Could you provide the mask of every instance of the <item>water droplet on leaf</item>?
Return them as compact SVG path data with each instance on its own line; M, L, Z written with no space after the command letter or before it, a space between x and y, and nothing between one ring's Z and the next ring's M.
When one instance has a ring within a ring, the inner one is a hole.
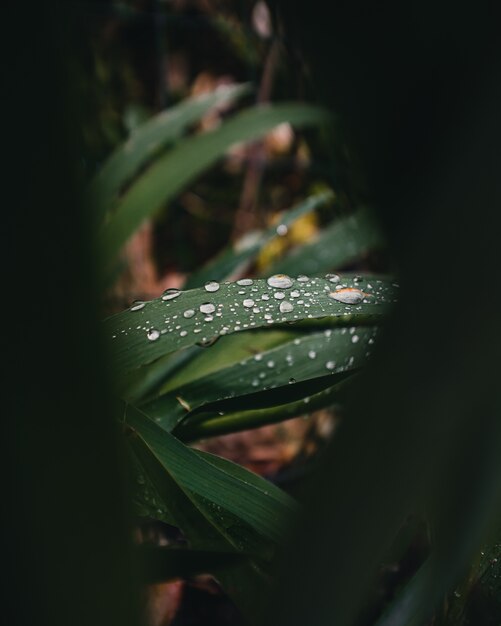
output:
M219 290L220 286L218 282L214 281L210 281L205 284L205 290L209 292L215 292Z
M272 287L285 289L290 288L293 284L292 279L288 276L284 274L277 274L272 276L267 279L267 284Z
M284 300L280 303L279 308L280 312L283 313L288 313L292 311L293 311L294 307L293 307L292 303L289 302Z
M145 302L141 301L135 301L131 307L130 306L130 311L137 311L143 309L145 305Z
M355 304L359 304L364 298L367 294L358 289L354 288L344 288L339 290L329 293L329 297L339 302L352 305Z
M177 297L181 294L181 290L174 288L170 288L166 290L165 290L163 294L161 300L166 301L173 299Z
M151 329L147 332L147 336L148 340L153 341L157 340L160 336L160 332L156 329Z
M213 303L204 303L200 305L199 309L202 313L206 314L210 314L214 312L215 312L216 308Z

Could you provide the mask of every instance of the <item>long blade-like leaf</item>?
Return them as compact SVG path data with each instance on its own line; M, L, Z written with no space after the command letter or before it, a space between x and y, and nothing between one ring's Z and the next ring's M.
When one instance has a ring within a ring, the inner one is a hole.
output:
M366 209L362 209L351 215L336 220L322 231L314 240L294 250L286 256L275 263L267 271L291 273L304 272L314 274L338 269L361 258L369 252L384 247L384 239L381 229L374 216Z
M232 246L225 250L203 268L189 277L185 284L185 288L189 289L201 286L208 280L221 280L230 278L235 271L252 262L264 246L277 237L279 237L276 226L274 225L259 235L248 245L241 249L236 246ZM289 226L302 216L328 203L334 197L332 192L324 192L309 197L288 211L284 213L280 223L285 226Z
M272 105L264 105L242 112L215 130L186 139L151 165L123 196L110 219L104 226L99 237L99 245L102 261L106 267L115 257L121 247L129 237L146 218L153 215L178 194L188 183L214 163L235 143L249 141L257 139L280 123L287 122L299 127L315 125L327 122L327 114L319 108L310 105L290 104Z
M99 223L116 202L122 189L128 184L144 165L148 162L162 149L178 140L189 127L214 107L231 103L249 91L249 85L234 85L230 86L222 86L212 93L188 99L160 113L133 131L127 141L116 149L90 183L87 192L87 201L96 218Z
M259 352L236 365L230 365L177 387L169 387L169 392L143 406L142 410L169 431L186 417L190 423L193 413L207 412L217 415L221 412L264 408L290 403L320 392L324 388L332 386L337 379L331 377L344 372L353 372L362 367L370 353L376 332L374 327L351 327L306 334L264 352Z
M199 289L179 293L166 294L167 300L157 299L141 305L136 304L129 310L109 318L105 323L105 332L112 342L114 360L118 371L122 373L141 366L178 349L236 332L297 322L304 320L311 322L321 318L327 318L334 324L355 325L379 322L396 296L396 289L391 282L369 278L353 278L345 280L336 277L332 279L316 278L302 280L290 280L288 288L272 287L267 281L258 280L249 285L230 283L220 285L215 292ZM334 298L346 299L355 296L353 305Z

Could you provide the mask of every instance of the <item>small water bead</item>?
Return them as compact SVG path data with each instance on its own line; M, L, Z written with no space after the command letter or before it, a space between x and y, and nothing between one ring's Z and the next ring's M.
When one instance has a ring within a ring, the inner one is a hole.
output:
M284 274L277 274L272 276L267 279L267 284L272 287L285 289L290 288L293 284L292 279L288 276Z
M251 308L254 307L255 303L253 299L245 299L243 302L243 306L247 308Z
M279 224L276 229L277 235L282 236L286 236L288 232L288 228L287 225L283 224Z
M236 284L240 286L249 286L253 284L253 280L251 279L245 278L247 279L242 279L238 280Z
M177 297L181 294L181 290L174 288L170 288L166 290L165 290L163 294L161 300L166 301L171 300Z
M214 320L214 317L211 315L207 315L204 319L205 322L210 322Z
M329 282L334 283L339 283L340 281L340 276L336 274L326 274L325 277Z
M303 283L308 282L310 280L308 276L304 275L300 275L297 277L297 281Z
M290 293L290 297L292 298L296 298L300 297L300 292L298 290L294 290Z
M274 295L274 298L280 300L285 298L285 294L282 292L276 292L272 295Z
M195 314L195 310L191 309L189 309L185 311L184 310L183 317L187 319L192 318Z
M139 301L135 301L131 307L130 306L130 311L137 311L143 309L145 305L145 302Z
M316 351L312 350L311 349L308 353L308 357L311 359L315 359L316 357Z
M219 290L220 286L220 284L218 282L214 281L210 281L205 284L205 290L208 292L215 292Z
M355 288L344 288L334 292L329 292L329 297L337 301L342 303L351 305L358 304L363 301L364 298L367 294L360 290Z
M254 360L257 361L261 361L262 359L262 354L260 353L254 355Z
M267 367L269 368L273 368L275 366L275 362L272 360L271 360L267 362Z
M296 379L292 377L291 377L288 382L290 383L288 384L292 384L296 383Z
M328 370L333 370L335 367L335 362L333 361L328 361L325 366Z
M215 312L216 308L213 303L203 303L199 308L200 312L201 312L205 314L210 314Z
M287 313L292 312L294 308L292 304L292 303L289 302L284 300L280 303L279 308L280 312L283 313Z
M160 332L156 329L150 329L147 333L147 337L149 341L156 341L160 336Z
M260 309L258 307L254 307L253 309L253 313L257 314L260 313Z
M261 297L261 299L264 301L266 301L270 299L270 296L269 295L265 293L265 295L264 293Z
M187 336L187 334L188 334L186 330L184 330L180 332L180 336L183 337Z
M357 343L359 341L359 337L357 335L353 335L351 339L352 343Z

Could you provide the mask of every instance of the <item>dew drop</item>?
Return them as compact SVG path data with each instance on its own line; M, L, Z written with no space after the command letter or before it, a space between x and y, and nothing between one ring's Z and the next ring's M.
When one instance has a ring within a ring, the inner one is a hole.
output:
M335 367L335 362L333 361L328 361L325 366L328 370L333 370Z
M364 298L367 294L358 289L354 288L344 288L337 291L331 292L329 293L329 297L339 302L352 305L355 304L359 304Z
M274 294L273 294L275 299L281 300L285 298L285 294L282 292L274 292Z
M181 290L174 288L170 288L166 290L165 290L163 294L161 300L166 301L173 299L177 297L181 294Z
M204 339L196 344L197 345L201 347L206 348L211 346L214 345L219 338L219 336L216 336L208 339Z
M284 274L277 274L272 276L267 279L267 284L272 287L285 289L290 288L293 284L292 279L288 276Z
M357 335L353 335L351 339L352 343L357 343L359 341L359 337Z
M271 360L267 362L267 367L269 368L273 368L275 366L275 362L272 360Z
M191 309L189 309L185 311L184 310L183 317L187 319L192 318L195 314L195 310Z
M202 303L199 308L200 312L204 313L205 314L210 314L215 312L216 308L213 303Z
M340 276L336 274L326 274L325 277L328 280L332 283L339 283L340 279Z
M253 280L248 278L244 278L237 281L237 285L242 286L249 286L253 284Z
M184 330L180 332L180 336L183 337L187 336L187 334L188 334L186 330Z
M210 281L205 284L205 290L208 292L215 292L219 290L220 286L220 284L218 282L214 281Z
M311 359L315 359L316 357L316 351L312 350L311 349L308 353L308 357Z
M160 332L158 330L154 329L150 329L147 333L147 336L148 340L152 341L156 341L160 336Z
M277 235L282 236L286 236L288 232L288 228L287 225L283 224L279 224L276 229Z
M131 307L130 306L130 311L137 311L143 309L145 305L145 302L141 301L135 301Z
M309 277L305 275L300 275L297 277L297 281L303 283L305 283L309 281Z
M251 308L254 307L255 303L254 300L250 299L245 299L243 302L243 306L247 308Z
M296 298L300 297L300 292L297 290L293 290L290 295L291 298Z
M261 297L262 300L265 301L269 300L269 295L265 293Z
M254 355L254 360L257 361L261 361L262 359L262 354L260 353L258 353Z
M293 307L292 303L289 302L284 300L280 303L279 308L280 312L283 313L287 313L292 312L294 307Z

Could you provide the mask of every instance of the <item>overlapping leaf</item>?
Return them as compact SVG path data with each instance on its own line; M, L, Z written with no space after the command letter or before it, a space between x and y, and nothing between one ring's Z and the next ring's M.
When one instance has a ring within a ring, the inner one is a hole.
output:
M222 280L230 278L237 271L242 272L257 256L263 247L278 236L277 227L274 225L262 233L258 234L246 245L232 246L226 249L204 267L190 276L185 283L185 288L189 289L201 286L208 280ZM306 214L332 201L333 196L332 192L323 192L309 197L291 209L285 212L280 222L283 226L287 227Z
M213 562L211 569L235 601L248 616L254 614L268 583L266 564L273 556L277 547L287 539L287 526L296 510L295 502L279 489L256 475L228 461L190 449L156 425L137 409L129 408L126 420L131 432L128 440L137 466L152 484L161 501L157 504L167 520L180 528L193 549L198 550L243 553L253 558L231 564L225 562L221 569Z
M87 194L87 201L97 220L100 222L117 201L120 193L149 161L157 155L160 150L172 144L181 137L191 124L196 122L215 106L227 105L249 92L249 85L232 85L220 87L212 93L188 99L160 113L133 131L127 141L116 149L90 183Z
M388 307L396 298L396 287L389 281L368 277L364 278L339 279L315 278L293 281L289 289L272 288L265 280L255 280L252 284L222 283L215 292L209 292L202 288L179 293L167 300L158 299L133 306L129 310L109 318L105 323L105 332L111 340L112 352L117 370L122 373L152 362L166 354L201 342L206 343L218 337L236 332L299 322L311 323L323 318L328 319L330 325L354 325L376 323L381 320ZM355 304L347 304L336 300L328 295L343 289L355 289L364 294L363 299Z
M374 215L368 209L362 209L353 214L337 219L321 231L315 239L297 248L268 268L270 272L278 272L293 273L302 272L314 274L338 269L361 258L369 252L383 248L385 243L381 229Z
M168 391L156 399L142 406L142 410L169 432L182 420L188 422L183 427L224 413L254 409L258 410L297 402L311 395L315 395L338 382L337 374L353 372L362 367L370 353L376 332L376 327L352 327L302 334L264 352L259 351L235 364L228 365L205 375L201 371L199 376L182 385L175 385L169 380L166 387ZM238 423L232 422L237 430ZM192 363L196 369L196 360Z
M280 123L287 122L299 127L323 124L329 119L325 112L315 106L295 104L281 104L279 105L262 105L238 114L215 130L188 138L156 160L152 164L123 195L117 205L115 210L101 230L99 237L99 248L102 261L106 268L115 257L121 247L129 237L146 218L153 215L178 194L187 184L213 164L234 144L258 139Z

